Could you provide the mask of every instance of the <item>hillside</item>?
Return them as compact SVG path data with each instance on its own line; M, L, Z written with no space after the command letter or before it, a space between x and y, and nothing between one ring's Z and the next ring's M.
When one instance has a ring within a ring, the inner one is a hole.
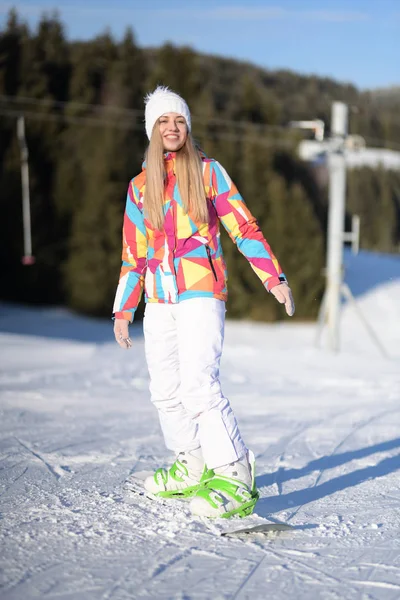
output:
M246 62L197 53L188 47L175 47L169 43L158 49L144 50L152 85L159 81L165 82L194 99L194 112L200 116L205 114L204 103L205 99L212 102L212 108L217 115L225 118L256 123L285 126L292 120L320 118L326 123L328 133L331 114L332 101L342 101L350 106L350 133L359 134L372 142L378 139L389 144L400 144L400 124L398 117L400 95L398 87L362 92L353 85L328 78L302 75L288 70L270 70L261 68ZM180 64L184 70L170 70L169 64ZM185 70L191 73L189 81L185 81ZM208 117L211 108L206 104Z

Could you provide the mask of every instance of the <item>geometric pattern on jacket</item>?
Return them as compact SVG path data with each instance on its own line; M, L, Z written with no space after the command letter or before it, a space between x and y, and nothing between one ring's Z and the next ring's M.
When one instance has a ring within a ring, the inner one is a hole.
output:
M279 264L257 223L225 169L215 160L202 156L204 184L208 201L209 223L196 223L189 214L185 214L174 172L175 153L167 153L165 157L166 180L164 203L165 220L163 230L154 229L149 221L144 217L143 206L145 198L146 171L144 167L141 173L131 180L128 190L123 225L122 266L113 309L114 317L132 321L144 288L146 302L165 303L177 303L193 297L210 297L227 301L227 271L221 247L219 224L221 223L262 282L270 290L285 279Z

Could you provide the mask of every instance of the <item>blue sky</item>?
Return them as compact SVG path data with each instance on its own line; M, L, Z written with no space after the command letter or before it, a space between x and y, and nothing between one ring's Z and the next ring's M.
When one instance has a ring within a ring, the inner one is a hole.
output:
M285 68L307 74L313 73L353 83L362 89L400 84L400 0L246 0L141 0L86 0L82 3L77 0L22 0L18 2L0 2L0 25L4 24L10 7L15 7L22 18L34 27L44 11L58 10L69 39L89 39L108 28L119 39L128 25L132 27L139 45L143 47L158 46L167 41L180 45L188 45L202 52L241 59L270 69Z

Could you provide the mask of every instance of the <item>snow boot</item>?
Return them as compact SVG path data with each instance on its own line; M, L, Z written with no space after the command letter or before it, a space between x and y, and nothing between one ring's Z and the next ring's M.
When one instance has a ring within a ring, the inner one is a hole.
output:
M228 518L236 515L243 517L251 514L259 497L255 482L255 461L253 452L249 451L242 459L226 466L214 469L214 476L207 480L203 480L203 483L190 503L191 510L194 515L212 518Z
M204 480L208 480L213 475L213 471L208 470L205 465L201 450L201 448L187 452L180 452L172 466L168 470L161 468L156 471L153 475L146 478L144 486L147 491L157 496L167 498L185 498L193 496L197 491Z

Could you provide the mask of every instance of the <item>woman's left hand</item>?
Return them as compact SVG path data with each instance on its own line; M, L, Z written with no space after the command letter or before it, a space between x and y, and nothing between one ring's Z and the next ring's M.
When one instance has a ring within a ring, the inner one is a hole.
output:
M270 291L271 294L273 294L278 302L285 305L286 312L289 316L293 316L295 310L295 306L291 290L287 283L282 283L273 287Z

